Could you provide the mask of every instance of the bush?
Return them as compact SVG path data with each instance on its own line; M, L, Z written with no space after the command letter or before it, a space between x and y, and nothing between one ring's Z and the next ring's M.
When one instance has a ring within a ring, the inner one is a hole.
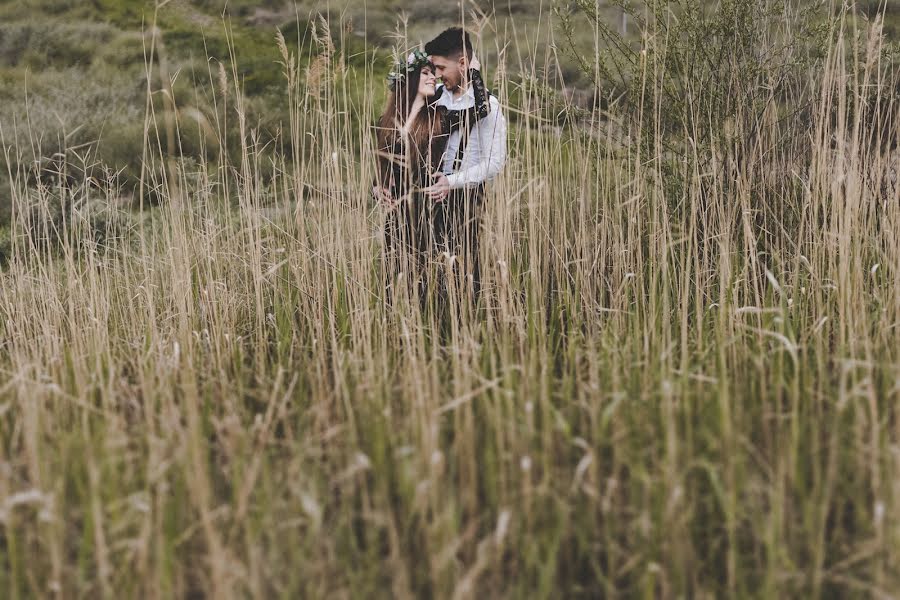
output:
M117 36L119 30L107 24L86 22L68 23L53 20L49 21L33 21L8 23L0 25L0 63L12 66L23 64L36 70L49 68L56 69L90 64L99 53L102 48Z
M685 131L695 132L694 143L707 149L712 139L726 134L726 128L749 131L773 97L780 99L801 81L811 60L821 56L828 29L827 13L820 2L810 2L797 14L791 16L792 30L788 32L781 31L787 18L783 3L723 0L712 11L704 0L649 0L640 7L619 0L615 2L644 33L644 40L638 45L607 24L604 14L596 9L594 0L574 0L575 10L558 9L567 50L580 66L583 73L603 95L622 96L636 119L652 106L665 106L660 131L645 127L647 134L662 135L668 150L677 150L669 145L673 138L683 137ZM606 52L596 61L583 59L593 50L577 43L572 34L578 21L586 18L595 27L604 43ZM744 123L734 124L736 118L742 119Z

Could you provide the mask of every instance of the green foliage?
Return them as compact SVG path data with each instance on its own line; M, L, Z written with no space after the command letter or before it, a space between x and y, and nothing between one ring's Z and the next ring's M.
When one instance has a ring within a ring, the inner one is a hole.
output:
M0 23L0 118L8 144L17 131L32 138L36 155L48 155L71 148L90 147L99 161L119 169L127 193L137 184L143 155L144 113L147 87L145 63L149 56L154 2L95 0L89 3L41 2L12 6L0 5L0 13L9 17ZM165 85L156 66L161 58L167 62L169 78L175 76L174 92L179 109L185 109L180 150L185 156L202 157L201 145L215 149L219 143L205 134L203 124L191 115L210 121L213 115L212 96L219 92L216 71L210 84L207 62L224 64L230 82L233 56L241 91L245 96L248 123L262 131L264 143L271 140L287 118L282 60L274 39L274 28L256 28L236 19L221 20L221 7L209 5L210 15L189 4L165 6L158 14L158 33L151 86L158 91ZM308 24L292 19L285 23L287 47L304 66L308 49L300 47L295 31L304 32ZM233 129L225 143L234 150L241 146ZM1 205L9 207L9 191L6 186L0 192ZM153 95L159 112L168 110L159 93ZM8 210L0 213L0 224L8 220ZM0 157L4 172L7 159Z
M633 122L641 118L659 119L659 127L645 132L654 138L661 136L666 148L685 155L695 151L708 152L713 142L720 143L730 130L751 131L765 108L774 100L784 102L788 91L801 84L812 61L821 58L832 27L824 0L803 3L789 19L798 26L789 32L784 30L788 10L782 1L723 0L712 6L704 0L653 0L637 3L620 0L613 1L631 20L635 29L641 32L641 40L633 40L611 25L592 0L575 0L576 9L557 7L561 31L568 42L566 49L577 61L584 75L607 97L617 97L627 105ZM603 46L597 54L572 37L576 19L585 17L592 23ZM681 138L690 131L691 146L672 147L672 139ZM655 104L667 107L663 114L653 115L648 111Z
M574 11L557 6L561 33L567 41L567 51L580 63L583 75L591 80L599 96L608 98L620 117L614 137L639 146L643 155L657 157L659 184L666 190L667 210L679 225L690 228L690 205L682 200L696 192L703 211L716 194L735 195L747 187L754 198L769 197L769 202L754 201L756 220L765 231L777 228L799 234L803 186L778 182L779 190L765 189L765 177L742 183L732 175L734 167L756 148L764 121L777 121L773 151L811 157L813 145L807 133L815 122L807 102L797 102L809 85L810 73L822 71L826 52L841 16L830 13L828 2L816 1L791 4L770 0L755 2L724 0L711 4L702 0L650 0L640 3L614 2L628 17L639 38L610 26L592 0L576 0ZM602 46L599 52L588 51L572 34L575 18L588 17ZM710 177L700 182L691 182L693 172L710 173ZM768 252L767 239L756 238L758 252Z
M11 232L9 226L0 226L0 266L5 267L12 257L12 245ZM0 185L8 185L8 182L5 177L0 177Z
M88 65L93 61L95 51L109 43L117 35L117 30L112 26L96 23L79 23L75 24L54 20L38 20L0 24L0 64L10 66L24 65L35 70L51 68L57 69L79 65Z

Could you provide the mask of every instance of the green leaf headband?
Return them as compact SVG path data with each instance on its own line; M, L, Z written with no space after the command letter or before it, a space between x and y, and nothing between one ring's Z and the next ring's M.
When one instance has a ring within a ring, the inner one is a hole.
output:
M408 74L415 72L426 66L432 66L430 56L420 49L414 49L407 57L405 62L396 62L393 71L391 71L387 77L391 91L396 89L396 85L404 80Z

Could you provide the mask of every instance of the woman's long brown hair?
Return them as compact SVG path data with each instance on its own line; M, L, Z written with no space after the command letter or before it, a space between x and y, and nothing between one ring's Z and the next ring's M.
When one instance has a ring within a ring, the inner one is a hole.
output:
M421 75L421 69L408 74L390 93L385 109L378 122L376 134L376 141L379 154L379 171L382 183L389 181L391 174L391 161L406 157L389 157L400 134L400 129L407 119L418 92ZM439 119L435 119L432 107L432 99L427 99L425 108L421 110L409 128L409 137L412 145L409 157L415 164L409 165L411 173L427 166L433 170L439 167L437 163L441 157L431 150L432 142L440 132L434 130L440 127Z

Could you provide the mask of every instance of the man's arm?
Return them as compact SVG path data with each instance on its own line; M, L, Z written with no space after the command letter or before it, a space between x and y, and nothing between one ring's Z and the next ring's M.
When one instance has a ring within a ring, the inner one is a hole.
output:
M500 172L505 164L507 152L507 125L498 101L491 97L492 106L490 114L476 125L483 136L481 140L482 147L481 160L463 170L447 175L448 182L450 189L456 189L468 187L480 184L493 178Z

